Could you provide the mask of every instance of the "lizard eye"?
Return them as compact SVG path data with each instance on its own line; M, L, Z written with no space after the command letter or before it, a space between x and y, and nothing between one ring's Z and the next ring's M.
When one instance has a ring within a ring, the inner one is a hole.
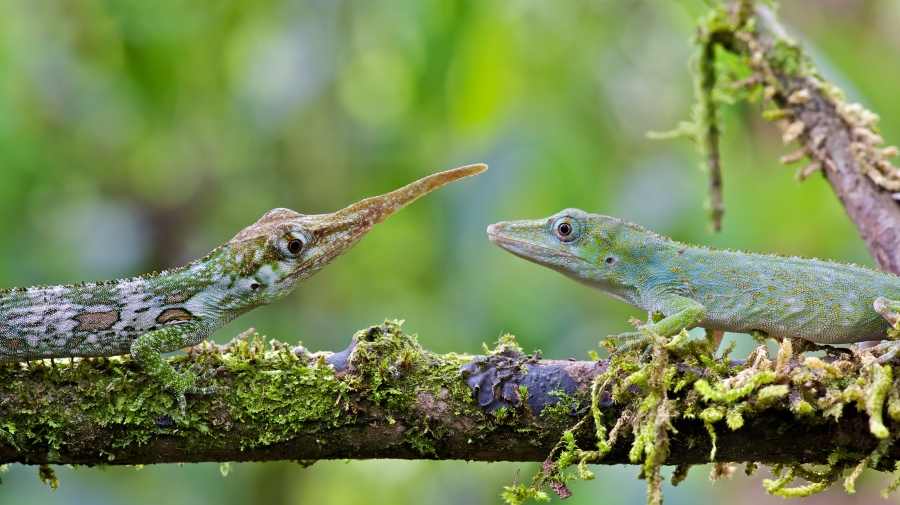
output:
M558 239L564 242L570 242L576 239L580 236L581 228L579 221L570 217L562 217L554 225L554 230Z
M299 257L304 251L306 247L305 241L293 234L288 234L281 239L279 246L282 254L287 257Z

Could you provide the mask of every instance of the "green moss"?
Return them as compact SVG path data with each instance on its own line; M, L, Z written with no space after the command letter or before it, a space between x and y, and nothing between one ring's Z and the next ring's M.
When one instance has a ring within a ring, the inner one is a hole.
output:
M298 356L290 346L273 341L267 346L257 333L232 341L229 352L220 354L221 364L236 374L230 390L221 395L222 402L228 406L230 416L234 421L250 426L265 422L268 427L242 439L241 448L250 448L262 445L268 445L292 439L309 430L304 424L310 421L328 420L333 427L341 415L340 400L354 388L351 384L337 379L333 369L321 360ZM203 433L206 427L202 423L191 425Z
M40 465L38 472L39 477L42 482L47 485L54 491L58 488L59 484L58 480L53 469L48 465Z
M726 411L724 407L718 406L712 406L714 407L709 407L700 412L699 417L703 420L709 423L714 423L719 421L725 417Z
M729 409L726 413L726 423L729 428L733 431L737 430L744 425L744 419L742 413L744 405L740 407Z
M548 405L543 408L540 414L543 418L551 422L560 423L565 426L571 425L571 405L580 405L584 403L589 399L586 393L570 395L562 391L554 391L549 394L558 400L552 405Z
M704 401L712 401L728 403L732 403L744 397L748 396L761 385L771 383L775 378L775 373L768 370L763 370L749 378L746 384L732 389L726 389L723 383L719 383L716 388L712 388L706 380L702 379L695 381L694 386Z
M426 396L432 401L441 401L442 391L448 390L443 396L457 400L462 399L469 410L460 414L468 416L482 415L472 398L472 393L463 380L446 380L457 376L460 366L471 359L467 356L447 355L437 355L424 350L419 344L415 335L407 335L401 331L402 320L387 321L376 333L370 330L359 331L355 336L359 343L352 354L351 367L355 378L349 382L355 389L365 392L365 396L384 407L388 416L403 414ZM432 426L422 419L416 429L406 430L403 441L423 457L436 455L434 441L443 437L452 428L438 424ZM501 338L498 349L518 348L513 336L507 335ZM410 382L417 385L413 388L401 386Z
M797 42L791 39L775 38L768 55L767 60L776 72L789 76L796 77L806 77L813 66L812 64Z
M791 410L797 414L802 416L806 416L811 415L815 413L815 407L808 402L804 400L800 400L791 406Z
M508 333L501 336L493 349L489 348L486 343L481 344L485 353L489 356L496 356L511 352L523 352L522 348L517 343L514 336Z
M547 493L540 489L535 489L532 487L528 487L523 484L516 483L512 486L505 486L501 496L504 502L510 505L520 505L530 498L536 501L549 502L550 498Z
M789 387L785 385L773 385L760 389L757 395L758 401L763 405L768 405L774 403L784 397L789 393Z
M889 437L889 431L883 423L882 415L885 399L892 384L892 374L891 367L887 365L872 364L868 370L870 371L869 377L870 379L865 390L865 400L866 410L869 415L870 432L877 437L883 439Z

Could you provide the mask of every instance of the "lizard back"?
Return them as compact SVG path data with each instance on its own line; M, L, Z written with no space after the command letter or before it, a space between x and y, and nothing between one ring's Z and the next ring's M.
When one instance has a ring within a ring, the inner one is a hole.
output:
M900 298L900 278L889 273L857 265L810 258L793 257L691 246L671 241L658 266L668 269L675 284L691 287L684 295L701 303L707 308L707 314L699 325L710 329L745 333L759 329L774 337L800 337L814 342L832 344L884 339L891 326L873 307L874 300L880 296L895 299Z

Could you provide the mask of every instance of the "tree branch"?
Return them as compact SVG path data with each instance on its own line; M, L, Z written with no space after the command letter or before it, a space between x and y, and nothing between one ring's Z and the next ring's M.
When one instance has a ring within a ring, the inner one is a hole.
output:
M757 2L744 0L731 5L730 16L711 17L706 40L709 45L717 44L740 57L755 74L746 82L764 85L764 97L776 105L778 109L766 111L765 115L781 128L785 143L798 139L803 150L782 159L786 162L797 161L803 155L809 156L813 162L797 175L802 179L821 168L878 264L884 270L900 275L900 207L893 194L900 190L900 172L887 159L898 154L895 147L882 148L883 141L877 130L878 116L856 104L846 104L841 91L823 79L798 43L789 37L771 10ZM745 16L755 7L756 17Z
M296 460L367 458L545 461L564 433L589 413L591 384L606 368L607 362L546 360L523 355L509 339L488 356L476 357L427 353L393 322L359 332L347 352L314 354L273 341L266 345L250 332L222 347L205 344L171 360L176 366L201 365L227 368L215 376L215 383L231 388L224 392L191 398L186 419L181 419L175 400L125 358L83 359L4 364L0 370L0 424L11 435L0 443L0 463L106 465L176 462ZM871 434L865 409L846 408L838 420L792 413L797 400L833 388L824 375L794 360L784 381L803 373L822 378L820 386L786 384L791 392L754 415L746 415L743 429L718 429L716 461L824 462L835 449L864 454L875 448L879 441ZM702 420L677 419L666 464L703 463L710 461L711 439ZM601 464L627 464L630 441L622 437ZM600 402L608 419L616 419L626 406L607 396ZM587 448L597 444L590 422L576 432L578 443ZM702 406L695 392L675 396L679 410ZM860 371L851 365L841 378L850 381ZM633 387L628 393L637 401L646 393ZM900 452L892 447L888 458L900 458ZM686 378L697 370L683 364ZM744 368L735 362L735 375Z

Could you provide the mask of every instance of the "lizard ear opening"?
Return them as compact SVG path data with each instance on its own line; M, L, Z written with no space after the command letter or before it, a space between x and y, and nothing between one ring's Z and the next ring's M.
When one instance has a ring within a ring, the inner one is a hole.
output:
M557 239L563 242L572 242L580 237L582 229L581 223L576 219L570 216L565 216L556 220L553 225L553 232Z

